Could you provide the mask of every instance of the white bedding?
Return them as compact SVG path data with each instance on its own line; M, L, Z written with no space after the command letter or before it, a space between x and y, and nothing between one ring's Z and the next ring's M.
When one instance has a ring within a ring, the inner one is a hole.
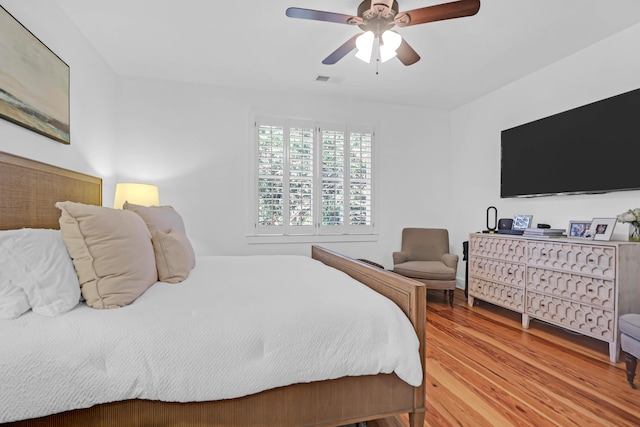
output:
M129 307L98 311L83 304L54 319L29 312L15 320L0 320L0 422L31 418L107 402L136 398L179 402L215 400L238 397L285 385L351 376L394 372L407 383L416 386L423 382L418 340L408 319L395 304L340 272L305 256L246 256L242 257L200 257L189 278L181 284L156 283Z

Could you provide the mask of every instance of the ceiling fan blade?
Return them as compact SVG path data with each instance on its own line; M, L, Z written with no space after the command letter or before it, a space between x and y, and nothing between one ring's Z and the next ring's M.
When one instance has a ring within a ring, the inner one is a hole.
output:
M478 11L480 7L480 0L461 0L447 3L446 3L398 13L395 19L396 26L403 27L431 22L457 18L475 15Z
M406 66L412 65L420 60L420 56L417 53L403 38L400 46L396 51L398 59Z
M341 14L300 8L291 7L286 10L286 16L294 18L305 19L338 23L345 24L351 24L351 21L358 18L350 15Z
M321 62L326 65L331 65L336 63L354 49L356 48L356 40L361 34L357 34L351 38L332 53L326 58Z

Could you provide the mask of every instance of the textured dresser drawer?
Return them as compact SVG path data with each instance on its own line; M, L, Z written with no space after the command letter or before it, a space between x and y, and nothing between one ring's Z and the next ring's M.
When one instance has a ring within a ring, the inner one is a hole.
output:
M615 278L615 270L616 248L612 246L600 246L592 244L550 242L536 241L530 241L528 244L528 257L527 261L530 266L534 266L590 275L609 278Z
M532 316L582 333L593 337L610 341L614 338L613 330L614 326L614 313L611 311L593 307L588 305L527 290L526 297L526 313Z
M475 256L497 259L514 262L526 263L526 242L518 239L494 237L474 235L470 240L470 246L469 251Z
M563 272L529 267L527 271L527 290L543 293L600 307L609 310L613 310L615 305L615 282L611 279L606 279L596 278Z
M525 266L509 262L485 258L473 257L469 262L469 275L490 281L504 283L509 285L523 288L525 285Z
M522 313L524 310L524 299L525 289L492 282L474 277L469 277L469 287L468 291L471 296L508 308Z

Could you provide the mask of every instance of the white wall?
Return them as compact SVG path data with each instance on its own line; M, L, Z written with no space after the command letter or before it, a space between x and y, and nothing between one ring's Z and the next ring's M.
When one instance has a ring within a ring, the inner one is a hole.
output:
M500 218L520 214L534 214L534 222L545 222L562 229L570 219L589 219L595 216L611 217L627 209L640 206L640 192L504 200L499 198L500 131L511 127L640 87L640 58L635 53L640 35L639 24L450 113L425 109L265 91L260 93L204 86L139 79L117 78L54 2L38 1L38 13L33 12L33 2L6 0L3 6L71 66L71 146L64 145L0 119L0 150L104 177L104 204L111 207L115 181L156 182L160 187L162 203L172 204L182 213L199 254L247 254L261 252L309 253L309 244L249 244L245 236L248 210L250 118L255 112L333 120L344 118L373 120L377 127L378 229L380 236L376 242L329 243L325 245L355 257L363 257L391 266L391 251L399 249L401 228L408 226L441 226L450 229L452 251L460 255L468 233L484 229L486 206L497 206ZM458 276L461 281L464 276L464 263L460 262ZM623 225L618 225L616 235L624 235Z
M103 177L105 188L112 187L112 167L114 155L112 145L115 139L116 85L116 76L102 59L92 48L54 1L38 1L36 12L33 2L25 2L18 0L2 1L2 6L70 66L70 109L71 145L65 145L4 120L0 119L0 151L3 151L70 169Z
M500 175L500 131L640 87L640 56L636 54L640 37L640 25L636 25L558 62L458 109L451 113L451 159L451 229L452 245L462 251L462 242L468 239L468 233L484 229L486 208L492 205L497 207L499 217L510 218L517 214L532 214L534 223L547 223L556 228L566 228L570 220L598 217L613 217L630 208L640 207L640 191L620 192L598 195L557 196L526 199L499 199ZM627 224L617 224L613 238L625 237L628 229ZM460 263L458 273L459 281L464 277L464 263ZM621 156L636 155L638 153L616 153ZM597 164L594 158L593 173L597 173ZM541 162L541 174L545 165Z
M417 108L268 92L253 92L215 87L145 79L125 78L119 80L117 166L118 180L152 183L159 185L161 204L172 204L182 215L194 247L199 254L240 254L280 252L309 254L309 244L249 244L246 234L250 206L247 195L251 190L249 165L251 136L250 121L254 114L269 114L337 121L344 120L374 122L377 128L376 143L378 190L377 196L378 216L377 225L380 236L378 242L326 243L322 245L355 257L367 258L391 267L391 252L400 248L400 230L405 226L447 225L448 217L447 209L449 198L448 179L449 133L448 113Z

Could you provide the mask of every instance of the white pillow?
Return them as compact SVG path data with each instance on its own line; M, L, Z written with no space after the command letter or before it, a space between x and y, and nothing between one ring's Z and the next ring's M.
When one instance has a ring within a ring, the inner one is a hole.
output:
M22 229L4 231L0 233L0 253L2 253L2 270L9 278L13 284L23 290L33 311L42 315L52 317L69 311L79 303L80 297L80 285L72 261L59 231L50 229Z
M0 270L0 319L13 319L18 317L31 308L25 293L22 289L16 286L2 270ZM4 254L0 253L0 257ZM1 259L5 259L3 256Z

